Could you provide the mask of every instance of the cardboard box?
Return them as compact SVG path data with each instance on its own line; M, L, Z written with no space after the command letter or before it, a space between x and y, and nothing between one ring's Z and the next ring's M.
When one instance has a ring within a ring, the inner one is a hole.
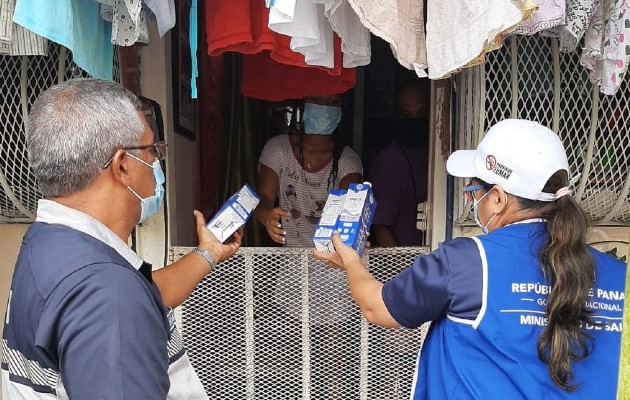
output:
M332 241L332 235L336 228L338 219L343 207L344 198L346 191L334 189L330 191L320 219L315 228L313 239L316 249L321 252L326 253L334 252L334 247Z
M236 231L247 222L260 200L256 193L253 191L249 185L245 184L241 189L227 200L217 213L206 226L217 238L222 244Z
M338 220L336 229L340 234L342 240L348 245L354 248L361 257L365 249L365 245L376 207L376 202L369 182L365 182L361 184L350 184L345 196L343 208Z

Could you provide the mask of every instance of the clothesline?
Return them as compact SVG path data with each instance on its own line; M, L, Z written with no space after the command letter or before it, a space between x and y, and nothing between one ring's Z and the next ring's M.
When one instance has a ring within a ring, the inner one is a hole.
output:
M367 65L371 62L370 33L389 43L395 58L402 66L415 71L419 77L442 79L460 70L483 62L486 53L500 47L505 37L511 34L543 36L557 38L561 52L580 52L580 64L588 70L591 82L600 86L601 94L614 95L624 80L630 61L630 3L626 0L454 0L447 2L435 0L241 0L193 0L190 17L192 71L196 71L196 20L206 18L208 52L211 56L233 51L243 53L245 64L257 60L268 66L266 70L254 69L258 78L263 71L273 76L273 68L281 68L285 79L251 79L244 75L244 82L265 81L252 87L244 85L243 93L268 99L286 96L299 96L306 92L298 87L322 86L325 91L346 90L354 85L354 68ZM147 21L155 21L161 37L175 25L175 0L0 0L0 55L47 55L47 39L59 43L72 50L75 62L92 76L111 79L113 47L149 42ZM205 15L198 15L196 1L204 1ZM195 75L191 81L195 98ZM274 87L283 92L273 94Z

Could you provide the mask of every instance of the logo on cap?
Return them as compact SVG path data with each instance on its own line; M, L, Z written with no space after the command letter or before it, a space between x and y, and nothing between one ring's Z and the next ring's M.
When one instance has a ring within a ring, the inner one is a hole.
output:
M495 157L491 155L488 155L486 158L486 168L491 171L495 169L497 163Z
M502 164L497 162L496 158L489 154L486 158L486 168L491 171L496 175L502 178L507 180L512 175L513 170Z

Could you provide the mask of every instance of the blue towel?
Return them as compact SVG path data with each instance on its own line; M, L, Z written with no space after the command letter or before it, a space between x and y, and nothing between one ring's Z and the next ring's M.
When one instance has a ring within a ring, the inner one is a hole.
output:
M13 17L14 22L54 42L61 44L72 51L74 62L92 76L108 80L112 80L113 58L113 46L111 42L111 23L102 19L99 14L99 3L91 0L17 0Z

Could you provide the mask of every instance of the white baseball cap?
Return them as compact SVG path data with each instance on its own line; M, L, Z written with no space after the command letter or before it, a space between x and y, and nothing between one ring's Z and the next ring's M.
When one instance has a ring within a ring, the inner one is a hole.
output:
M501 186L508 193L527 199L543 201L553 201L560 197L555 194L542 192L543 188L551 176L559 170L566 170L568 177L569 170L568 161L564 147L558 136L548 128L534 121L518 119L506 119L499 122L490 128L475 150L457 150L449 156L446 167L449 174L457 177L478 178L490 184Z

